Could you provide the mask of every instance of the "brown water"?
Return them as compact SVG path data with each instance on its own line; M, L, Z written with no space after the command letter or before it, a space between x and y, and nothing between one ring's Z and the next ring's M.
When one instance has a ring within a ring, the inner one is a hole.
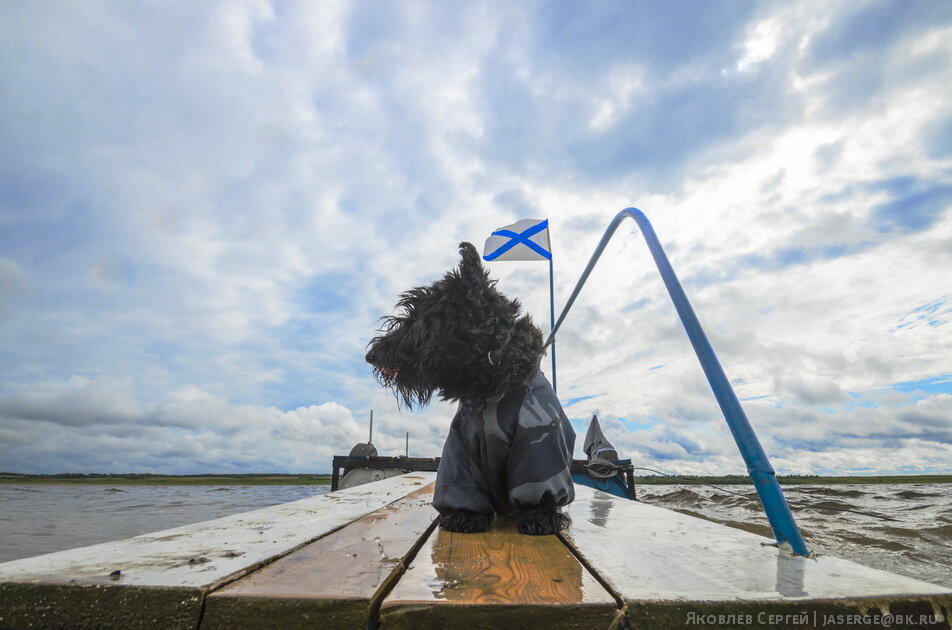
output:
M0 484L0 562L123 538L215 518L327 492L328 486L113 486ZM874 567L952 588L952 487L947 484L790 486L784 488L809 547L815 552L844 558ZM753 489L730 485L723 489L743 495L739 496L706 486L644 485L638 488L639 500L771 537L771 531ZM896 519L889 522L872 516L795 505L799 501L880 514Z
M66 484L0 484L0 562L120 539L146 533L218 518L232 514L304 498L329 491L329 486L303 485L275 486L151 486L125 485L109 486Z
M861 564L952 588L952 484L914 484L886 485L872 484L867 485L787 486L783 488L797 522L811 551L854 561ZM743 486L725 486L721 489L695 485L645 485L637 487L639 500L767 536L772 538L772 533L754 490ZM856 513L835 511L798 505L802 502L879 514L896 519L891 521ZM742 497L725 491L740 493Z

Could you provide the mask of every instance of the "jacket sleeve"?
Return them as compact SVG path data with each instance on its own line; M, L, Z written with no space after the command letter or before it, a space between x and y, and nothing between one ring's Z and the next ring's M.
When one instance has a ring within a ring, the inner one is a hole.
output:
M443 449L437 473L433 503L434 508L442 514L461 510L492 515L495 510L492 491L480 466L482 442L478 429L482 424L472 410L461 404L453 421Z
M575 439L575 433L550 384L540 372L533 381L529 391L519 411L508 462L509 497L513 508L518 510L541 506L565 506L574 499L574 489L570 470Z

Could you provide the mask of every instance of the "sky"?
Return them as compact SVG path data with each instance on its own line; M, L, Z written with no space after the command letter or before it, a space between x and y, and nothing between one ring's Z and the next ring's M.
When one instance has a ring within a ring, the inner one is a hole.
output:
M481 245L493 230L525 218L550 219L557 306L560 310L612 216L632 205L648 215L774 467L780 474L952 473L952 3L912 0L846 2L615 1L130 2L24 0L0 3L0 471L25 472L329 472L331 457L366 439L371 408L379 453L401 455L408 431L411 456L438 456L455 408L442 401L409 413L375 382L363 358L367 343L402 291L437 279L456 262L459 241ZM636 465L687 474L744 473L745 467L634 222L625 221L557 335L559 397L581 440L589 418L596 412L609 439ZM547 264L495 261L486 265L505 293L520 300L544 332L550 327Z

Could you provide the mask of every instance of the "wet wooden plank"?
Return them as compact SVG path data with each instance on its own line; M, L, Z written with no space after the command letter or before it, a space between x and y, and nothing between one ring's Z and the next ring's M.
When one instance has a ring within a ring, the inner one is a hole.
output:
M408 495L433 481L435 474L419 472L349 489L213 520L118 541L69 550L0 564L0 627L33 628L61 627L80 628L186 628L193 630L197 627L204 595L213 588L241 576L286 553Z
M892 612L906 614L945 617L952 602L952 590L832 557L802 558L778 549L771 540L758 535L644 503L627 500L577 484L575 501L567 510L574 523L562 536L625 602L632 627L692 625L688 615L753 615L742 626L784 627L773 614L795 626L798 614L806 611L812 624L814 612L821 625L825 616Z
M481 534L460 534L438 530L427 539L407 571L382 603L380 617L381 625L388 630L418 628L530 628L541 627L557 629L607 627L617 613L615 600L578 561L556 536L525 536L518 533L511 519L498 517L491 530Z
M436 524L437 514L431 504L433 489L432 484L312 543L209 595L201 626L203 630L231 629L236 630L270 627L286 630L320 628L329 630L367 627L376 595L385 591L403 570L406 561Z

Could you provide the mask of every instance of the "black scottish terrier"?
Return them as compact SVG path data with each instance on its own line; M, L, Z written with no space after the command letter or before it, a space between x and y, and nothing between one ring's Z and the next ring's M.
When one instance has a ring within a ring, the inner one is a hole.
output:
M520 304L499 292L482 265L475 246L464 242L459 245L460 265L429 286L416 287L402 294L396 306L402 313L385 317L379 336L371 341L366 358L379 382L390 389L407 408L427 405L436 391L443 400L459 402L440 461L433 504L441 515L440 527L449 531L474 532L487 530L495 514L516 514L519 532L532 535L553 534L569 525L569 518L559 510L575 498L570 471L575 435L552 388L539 367L544 350L542 334L528 315L520 315Z

